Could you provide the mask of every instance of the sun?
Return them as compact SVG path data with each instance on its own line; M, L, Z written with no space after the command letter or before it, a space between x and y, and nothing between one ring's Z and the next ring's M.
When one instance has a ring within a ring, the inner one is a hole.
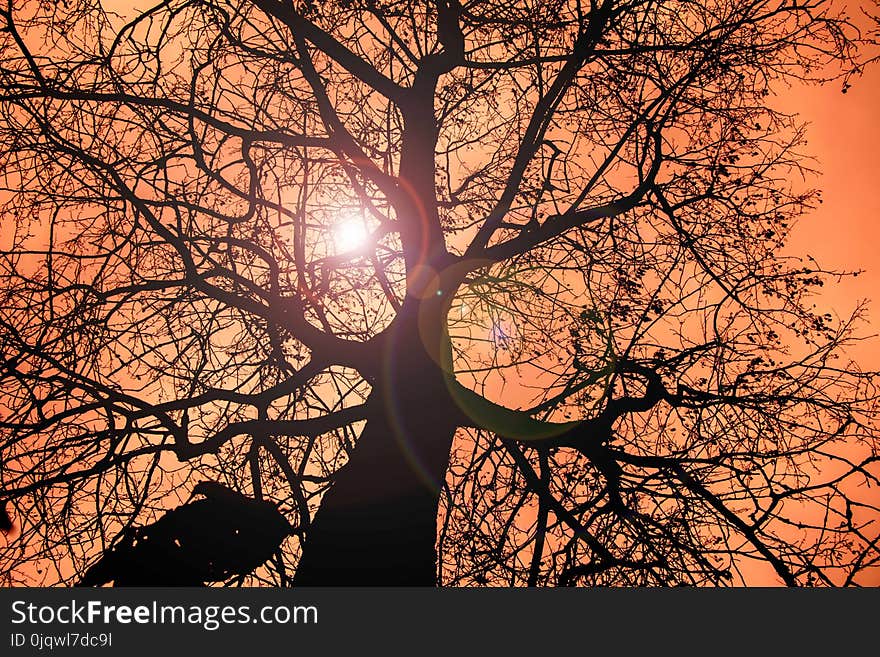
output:
M337 253L345 253L356 250L364 245L368 236L367 230L362 219L356 218L346 218L334 226L333 231L333 240Z

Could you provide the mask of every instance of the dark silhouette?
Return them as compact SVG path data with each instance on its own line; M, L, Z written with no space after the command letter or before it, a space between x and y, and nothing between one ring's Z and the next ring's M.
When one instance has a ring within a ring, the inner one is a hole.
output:
M0 532L7 533L11 532L14 526L10 515L7 509L8 505L8 501L5 500L0 503Z
M774 90L806 82L852 83L877 44L826 0L792 4L769 0L645 1L166 0L121 18L104 11L99 0L5 4L0 13L0 311L0 455L4 498L29 511L25 528L0 551L9 583L173 583L475 585L721 585L750 582L758 571L788 585L864 584L878 565L878 464L878 376L847 361L845 347L860 335L864 307L839 319L812 296L823 285L848 274L784 252L788 230L820 199L801 182L808 173L803 127L768 103ZM170 511L162 505L177 481L227 481L228 495L201 486L202 498Z
M431 582L435 578L436 564L435 548L437 495L438 488L429 484L442 480L444 472L438 465L444 463L449 451L453 429L451 425L452 411L439 402L428 404L419 401L430 381L425 379L420 386L402 391L399 400L403 407L418 412L404 413L396 430L374 417L359 438L358 448L345 468L350 468L350 476L342 476L326 495L307 535L308 544L294 578L295 585L390 585L403 586ZM408 445L400 445L396 432L405 431L410 440ZM445 440L438 437L444 426L448 436ZM376 467L381 467L381 476L376 480ZM417 470L416 459L423 467ZM419 440L420 435L430 440Z
M97 586L112 582L116 586L197 586L207 582L225 581L236 575L248 574L267 560L279 549L281 542L291 531L291 526L272 503L247 497L219 483L208 481L197 484L192 495L202 495L204 499L191 501L167 512L157 521L149 525L125 530L102 557L85 572L78 586Z

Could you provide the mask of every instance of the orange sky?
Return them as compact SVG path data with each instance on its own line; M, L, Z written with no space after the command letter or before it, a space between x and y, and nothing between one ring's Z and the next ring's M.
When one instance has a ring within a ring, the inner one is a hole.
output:
M870 326L864 334L880 333L880 251L878 247L880 206L880 66L875 65L843 95L838 84L794 90L775 99L772 105L783 110L798 113L803 121L809 122L807 152L817 158L821 177L808 183L823 191L824 203L819 209L802 219L794 231L788 251L793 254L810 254L826 267L864 270L863 274L834 285L827 284L816 303L834 308L842 316L848 314L860 299L872 299L869 309ZM864 369L880 370L880 339L874 339L849 350Z
M869 312L870 324L864 327L864 334L880 333L880 259L877 244L880 233L876 220L880 215L880 124L880 63L855 82L847 94L841 93L839 84L795 89L772 100L775 108L798 114L801 119L809 123L807 153L816 157L821 176L806 183L823 191L824 203L819 209L802 219L793 234L787 252L796 255L811 255L826 267L865 270L858 278L849 278L837 285L827 284L815 302L846 316L860 299L873 299ZM851 349L850 354L866 369L880 370L880 338ZM126 7L140 3L128 0ZM115 0L104 4L117 5ZM766 584L774 583L771 576Z

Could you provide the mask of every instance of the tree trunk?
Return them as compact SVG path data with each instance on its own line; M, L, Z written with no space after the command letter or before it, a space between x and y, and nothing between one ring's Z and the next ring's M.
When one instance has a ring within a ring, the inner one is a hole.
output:
M436 203L434 155L438 135L433 106L438 71L423 66L416 75L404 111L405 125L401 150L401 180L406 182L396 203L407 271L407 297L395 320L384 350L381 373L371 377L373 411L348 463L339 473L325 497L306 538L301 561L294 579L295 585L435 585L437 568L435 546L439 491L445 476L456 425L453 405L442 372L451 362L451 350L446 329L446 313L457 282L446 285L437 278L449 263Z
M374 381L370 401L373 411L356 445L350 460L339 473L324 499L306 536L302 558L294 579L296 586L370 585L431 586L436 584L436 528L439 491L445 476L455 427L449 405L449 397L438 364L428 356L415 320L395 332L384 358L384 373Z

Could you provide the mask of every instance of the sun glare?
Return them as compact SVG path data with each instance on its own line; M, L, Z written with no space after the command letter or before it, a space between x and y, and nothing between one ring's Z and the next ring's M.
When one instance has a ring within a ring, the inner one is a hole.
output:
M342 221L333 228L333 239L337 253L344 253L358 249L365 243L368 234L365 226L362 220L355 218L349 218Z

